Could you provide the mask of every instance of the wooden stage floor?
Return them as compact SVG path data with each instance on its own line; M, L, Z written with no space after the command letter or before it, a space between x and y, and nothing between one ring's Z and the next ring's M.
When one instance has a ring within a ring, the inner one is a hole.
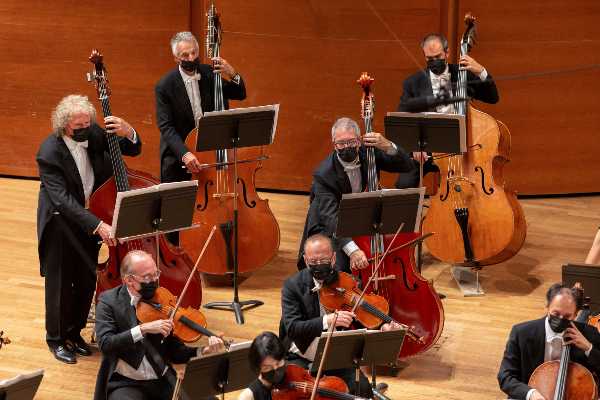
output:
M445 309L445 326L439 342L427 353L411 359L396 377L381 378L390 384L389 396L394 399L500 399L505 398L498 388L496 374L510 327L517 322L542 316L544 312L544 294L549 285L560 280L561 264L571 261L580 262L584 259L600 221L600 196L522 200L528 223L528 236L522 251L509 262L483 269L480 280L486 293L484 297L464 298L451 279L450 266L427 258L424 272L425 278L434 279L437 290L448 295L443 302ZM0 277L0 328L14 342L0 349L0 379L40 368L45 368L45 375L36 399L90 399L92 395L100 357L97 353L88 358L80 358L76 365L67 365L56 361L46 347L44 336L44 282L40 276L37 256L36 217L38 182L12 179L0 179ZM281 227L281 247L275 259L244 282L240 292L241 299L262 299L266 305L245 313L246 324L237 326L231 312L205 310L210 329L225 332L226 336L238 339L251 339L263 330L277 331L280 314L280 289L285 278L296 271L295 262L308 201L308 196L272 194L265 194ZM231 300L231 289L208 287L203 292L203 302Z

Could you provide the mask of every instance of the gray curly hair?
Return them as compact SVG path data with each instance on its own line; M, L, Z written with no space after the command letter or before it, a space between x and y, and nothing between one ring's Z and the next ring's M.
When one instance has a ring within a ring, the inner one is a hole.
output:
M57 136L63 136L65 133L65 128L72 117L76 114L84 113L89 115L92 123L96 121L96 110L89 100L87 96L79 95L68 95L61 100L53 111L52 114L52 127Z
M177 58L179 56L177 52L177 47L180 42L190 42L194 44L196 49L199 50L199 45L197 40L191 32L187 31L182 31L184 32L179 32L174 35L171 40L170 43L173 55Z

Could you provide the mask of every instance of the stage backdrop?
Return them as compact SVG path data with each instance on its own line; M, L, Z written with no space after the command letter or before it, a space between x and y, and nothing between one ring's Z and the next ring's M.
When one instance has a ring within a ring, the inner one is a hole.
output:
M258 188L308 191L313 169L330 150L330 126L338 116L359 117L361 91L355 81L364 70L376 79L373 88L376 100L375 129L382 132L384 114L397 108L404 78L425 65L418 43L427 32L441 31L450 35L452 48L463 30L462 18L468 9L478 18L479 41L471 54L497 79L501 102L494 106L476 105L507 124L512 133L512 159L506 170L506 181L521 194L600 192L600 169L596 167L600 115L597 111L600 71L600 3L596 0L580 0L576 7L564 1L540 1L406 0L320 1L261 0L249 1L216 0L224 28L222 55L245 77L249 96L244 102L232 102L233 107L281 103L276 142L268 150L270 158L256 176ZM158 79L174 65L168 39L178 30L193 30L203 43L207 0L105 1L80 2L61 0L49 2L4 0L0 6L0 89L0 175L36 176L35 154L40 143L50 132L50 112L64 94L81 93L95 97L93 86L85 81L85 73L92 68L87 58L95 46L104 54L113 93L111 100L113 113L128 119L144 139L143 156L127 161L131 167L157 174L159 133L156 126L153 88ZM386 176L384 182L390 186L393 177Z

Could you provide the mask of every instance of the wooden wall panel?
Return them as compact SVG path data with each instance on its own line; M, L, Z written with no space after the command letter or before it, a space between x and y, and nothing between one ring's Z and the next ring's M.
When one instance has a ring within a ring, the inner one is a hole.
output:
M418 42L429 31L463 30L461 25L451 26L451 14L457 3L460 17L468 8L479 18L480 42L472 53L498 79L501 101L498 105L480 107L508 124L513 136L512 160L507 169L507 181L522 194L600 192L600 170L593 167L600 146L595 139L600 125L600 116L596 111L600 58L599 26L600 4L594 0L581 0L575 8L560 0L519 2L510 0L504 2L459 0L282 1L268 0L250 1L216 0L225 28L221 53L246 77L249 98L234 107L282 103L276 143L269 149L270 158L256 177L258 187L293 190L308 190L313 169L330 150L330 125L339 116L359 117L360 90L355 82L361 71L368 71L375 79L374 91L376 98L375 129L381 132L385 113L396 108L404 78L424 65ZM50 2L4 0L0 5L0 89L0 174L36 176L34 156L41 140L50 132L50 112L62 95L73 93L95 94L83 75L91 68L87 58L92 47L99 47L105 55L113 90L113 113L127 117L144 138L144 155L128 162L132 167L158 174L158 131L156 127L153 88L157 80L174 65L167 42L175 31L192 28L202 41L207 0L78 2L65 0ZM391 185L391 176L383 181Z

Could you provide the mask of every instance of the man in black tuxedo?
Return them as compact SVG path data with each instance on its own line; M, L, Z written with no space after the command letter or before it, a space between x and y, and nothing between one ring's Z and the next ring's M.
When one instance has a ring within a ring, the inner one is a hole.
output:
M80 335L81 329L85 327L96 283L96 272L100 238L111 245L115 242L110 237L111 227L89 211L87 205L91 193L114 174L108 154L107 133L117 135L122 154L134 156L141 152L141 140L131 126L123 119L113 116L104 119L106 132L95 123L96 111L85 96L69 95L60 101L53 113L52 120L54 131L41 145L36 157L41 181L37 214L38 249L40 262L40 274L45 277L46 339L50 349L58 360L68 363L76 363L76 355L90 355L91 351Z
M534 370L545 361L560 359L563 343L571 345L570 360L581 364L596 374L600 373L600 335L595 328L586 324L573 321L577 313L577 302L574 292L568 287L555 283L547 292L547 315L540 319L525 322L515 325L511 330L498 375L498 380L501 390L507 394L510 399L525 400L547 400L536 390L528 386L528 382Z
M186 146L185 141L188 135L196 126L196 121L206 112L215 111L213 95L214 89L214 73L218 71L223 79L223 94L224 108L229 109L229 100L244 100L246 96L245 84L239 73L225 60L219 57L212 58L213 66L199 63L199 46L195 37L189 32L178 32L171 40L171 48L177 66L161 78L155 88L157 122L160 132L160 156L161 182L177 182L191 179L191 173L199 173L200 163L192 151ZM178 232L167 234L168 239L175 244L179 243Z
M186 363L190 358L223 350L223 341L217 337L209 337L209 346L202 348L187 347L172 335L173 323L170 319L152 321L147 323L139 323L136 316L136 306L139 301L152 299L157 288L160 272L151 256L142 250L133 250L128 253L121 263L120 273L123 281L122 285L102 293L96 308L96 332L99 348L102 354L102 360L97 378L94 400L154 400L171 399L177 375L168 362Z
M427 68L408 77L403 84L403 91L397 111L412 112L421 112L425 111L445 113L455 113L454 104L440 105L433 107L429 105L434 98L451 95L457 95L456 88L458 77L459 66L467 71L467 89L469 97L487 103L496 104L499 99L497 88L491 76L484 67L471 57L467 55L460 58L459 65L447 64L448 54L448 41L443 35L434 33L426 36L420 44L427 64ZM418 161L424 157L424 173L435 171L440 171L428 155L417 152L413 154L415 168L411 173L400 174L396 184L397 188L417 187L419 183L419 172Z
M285 281L282 291L282 311L279 335L289 349L288 360L305 368L314 361L318 340L322 333L330 327L334 319L334 313L328 313L321 306L319 300L319 288L324 284L328 284L336 281L339 272L334 268L337 259L330 238L322 234L317 234L305 239L303 255L305 263L308 267L299 271ZM324 372L325 375L338 376L345 380L351 392L366 397L372 397L370 385L365 376L361 373L359 390L356 391L354 368L330 370ZM347 311L339 311L335 327L348 328L356 315ZM381 330L400 329L398 324L393 322L382 325Z
M392 172L409 172L413 167L411 160L403 150L377 132L369 132L365 134L361 142L360 128L354 120L345 117L337 120L332 127L332 137L333 151L317 168L313 176L310 197L310 204L307 215L297 263L299 270L306 267L303 254L304 241L310 236L320 232L332 238L337 255L337 267L344 271L350 272L350 268L365 268L368 264L366 256L350 238L339 238L334 236L337 223L338 208L343 194L361 192L367 185L367 147L374 147L377 173L381 170Z

